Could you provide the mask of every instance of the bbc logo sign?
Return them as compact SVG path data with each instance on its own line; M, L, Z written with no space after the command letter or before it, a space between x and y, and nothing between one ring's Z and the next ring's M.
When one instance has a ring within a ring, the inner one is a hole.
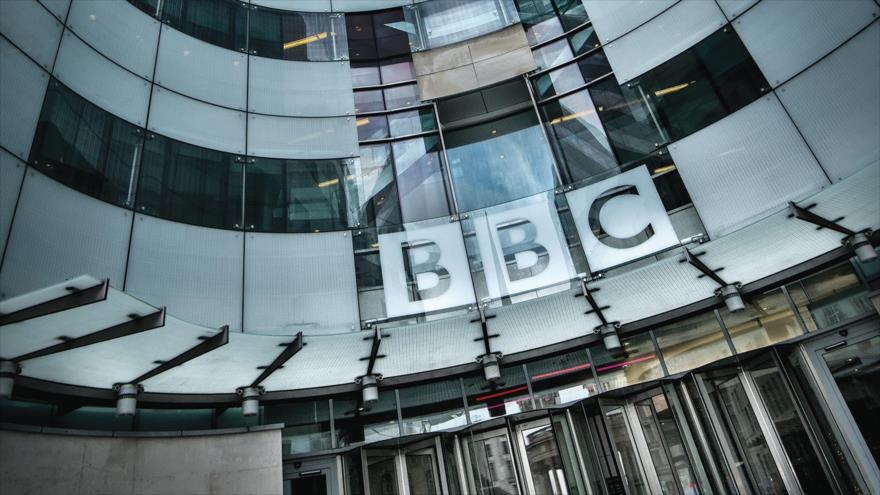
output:
M646 167L643 166L565 194L591 271L596 272L620 265L678 245L679 241ZM574 277L573 268L552 195L548 194L517 202L515 208L509 205L487 209L471 216L489 296L493 298L519 294L564 282ZM379 246L387 317L394 317L425 313L472 304L475 298L464 239L459 225L443 220L412 225L405 231L379 235Z

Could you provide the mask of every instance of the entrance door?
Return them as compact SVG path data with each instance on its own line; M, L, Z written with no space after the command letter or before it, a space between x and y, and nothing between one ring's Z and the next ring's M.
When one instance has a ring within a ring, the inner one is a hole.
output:
M700 492L680 434L665 394L657 393L648 397L634 402L634 407L637 419L646 443L649 454L663 494L696 495Z
M312 459L284 464L284 495L324 495L338 492L339 490L336 472L336 458L322 458L320 459Z
M542 419L516 425L517 440L523 463L523 476L529 493L536 495L568 495L569 491L564 470L553 427L549 418Z
M433 439L426 442L421 442L415 445L406 447L403 453L408 486L410 495L441 495L445 481L443 473L441 472L442 460L438 458L436 444L440 443Z
M471 492L480 495L513 495L521 493L519 487L514 459L512 453L511 443L506 428L474 434L467 434L461 440L465 444L464 457L468 474L468 481Z
M821 393L836 424L836 433L840 439L839 445L845 446L845 453L857 468L869 492L880 493L880 419L880 339L880 330L875 319L862 327L835 332L805 345L805 352Z
M623 402L599 401L606 431L615 462L619 470L618 482L614 484L614 490L624 492L628 495L646 495L652 491L659 491L659 486L649 486L648 479L644 472L638 454L630 423L627 419L626 406Z

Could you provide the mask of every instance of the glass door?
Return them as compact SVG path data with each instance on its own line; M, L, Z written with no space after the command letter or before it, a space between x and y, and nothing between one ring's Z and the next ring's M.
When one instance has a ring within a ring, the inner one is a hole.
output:
M680 434L666 397L663 393L658 393L649 397L634 402L634 407L639 424L646 442L647 448L663 494L696 495L700 493L697 483Z
M389 450L369 449L366 456L367 461L368 481L369 491L370 495L400 495L402 491L400 485L400 468L398 464L397 453L395 450Z
M441 495L442 489L440 464L435 447L432 445L427 447L417 446L407 448L403 454L408 482L409 493L413 495Z
M479 433L467 434L461 440L464 445L464 458L468 475L468 483L471 492L480 495L516 495L521 493L510 441L506 428Z
M286 463L283 469L284 479L283 491L284 495L324 495L338 492L337 458L326 458L310 459Z
M647 495L651 490L641 464L630 428L629 428L624 404L615 402L601 401L600 405L608 439L613 457L619 472L619 481L616 488L623 488L623 491L629 495Z
M529 494L540 495L569 495L569 489L553 427L549 418L543 418L538 420L520 424L516 426L517 441L522 455L523 469L523 476Z
M846 454L857 468L869 492L880 493L880 470L878 466L880 455L880 378L880 332L877 321L873 320L860 328L837 331L804 345L809 363L817 381L818 387L836 424L841 446L846 446Z

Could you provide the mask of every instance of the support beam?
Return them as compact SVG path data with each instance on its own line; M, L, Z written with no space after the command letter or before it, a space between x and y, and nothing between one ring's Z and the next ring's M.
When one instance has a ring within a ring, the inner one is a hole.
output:
M796 218L818 226L839 232L847 236L854 236L856 233L844 227L833 221L827 219L811 212L806 209L799 206L793 202L789 202L788 206L792 216Z
M580 280L580 284L583 294L591 308L586 314L595 313L599 319L602 325L607 325L608 322L601 310L609 308L608 306L600 307L592 295L593 291L588 288L586 284L586 279L582 278Z
M495 318L495 315L487 315L486 310L488 303L484 304L478 304L476 307L479 313L479 318L477 319L471 320L471 323L479 322L481 326L481 337L474 338L474 341L482 340L484 346L485 354L488 355L492 353L490 343L490 339L500 336L497 334L490 334L489 332L487 319Z
M291 358L302 349L304 345L303 332L298 332L293 341L286 345L284 350L276 357L270 365L266 367L250 386L253 387L257 387L274 372L279 369Z
M706 276L710 278L722 287L730 285L726 282L713 270L707 267L698 257L691 253L689 249L683 246L684 260L696 268Z
M228 335L229 329L228 325L224 325L216 335L210 337L168 361L164 362L155 368L128 382L134 384L138 384L146 380L187 362L224 345L228 342Z
M8 325L14 323L71 309L81 306L105 300L107 296L109 287L109 279L104 279L101 283L95 286L78 290L68 287L72 292L58 298L28 307L6 314L0 314L0 326Z
M374 334L371 347L370 355L368 359L368 366L365 375L369 376L373 374L373 370L378 354L381 343L382 335L381 330L378 325L374 329Z
M35 351L11 359L18 362L58 353L94 344L103 342L162 327L165 323L165 308L163 307L157 311L143 316L135 317L126 322L115 325L111 327L78 337Z

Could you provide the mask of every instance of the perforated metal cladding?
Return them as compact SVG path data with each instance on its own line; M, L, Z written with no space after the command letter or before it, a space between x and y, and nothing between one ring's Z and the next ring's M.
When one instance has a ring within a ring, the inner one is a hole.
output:
M477 356L485 353L481 338L477 341L482 335L480 324L471 321L479 317L474 311L462 316L441 319L423 323L390 328L385 332L392 336L382 341L380 351L388 357L377 361L376 369L386 376L395 376L421 372L427 369L438 369L469 362ZM453 342L456 352L450 353L445 348Z
M669 146L669 150L706 229L712 238L719 237L751 223L773 211L790 200L803 199L828 184L828 180L775 96L768 95L717 122Z
M251 333L293 335L300 331L307 335L318 333L353 331L360 329L352 243L350 232L331 232L300 234L247 234L245 256L244 328Z
M716 0L718 4L728 19L734 19L740 15L747 9L758 2L760 0Z
M877 55L877 48L880 44L880 20L810 68L785 84L777 92L779 97L832 181L846 177L880 158L880 60Z
M25 163L19 160L4 150L0 148L0 259L2 259L6 244L7 238L13 217L13 212L15 208L26 167Z
M70 32L66 31L59 50L54 72L56 78L75 92L103 109L136 125L141 126L145 125L151 88L150 83L115 64L95 51Z
M582 0L585 8L603 44L614 40L650 20L679 1L680 0L616 0L612 1L604 0Z
M357 134L354 117L333 117L329 118L309 117L284 117L250 114L248 124L248 154L259 156L279 158L340 158L356 156L358 151Z
M66 17L70 6L71 0L37 0L52 13L54 16L63 21Z
M133 5L125 1L78 0L72 3L67 21L67 26L94 48L112 60L142 77L152 79L160 27L160 23L151 16L146 15Z
M0 85L3 89L0 93L0 126L0 145L13 153L22 160L28 160L33 138L49 79L48 74L11 44L0 37Z
M787 0L782 2L774 1L760 2L736 20L733 25L748 50L772 86L776 87L824 56L871 22L880 14L880 6L872 0L835 1L831 0Z
M363 337L372 335L370 332L351 332L353 333L330 336L314 336L306 339L306 346L282 368L273 373L263 384L267 390L279 390L332 385L352 382L355 377L361 376L366 372L367 362L359 359L369 355L371 342Z
M63 25L35 0L19 0L12 2L8 1L0 2L0 32L10 40L19 48L36 60L46 70L51 70L63 29Z
M152 304L166 306L169 313L184 320L215 328L228 325L232 331L241 331L242 270L243 258L242 234L238 232L199 227L137 214L133 228L126 286L127 292Z
M626 82L642 74L668 60L694 45L723 26L727 21L715 2L700 0L683 0L640 27L612 42L604 45L604 51L619 83Z
M163 26L156 67L155 82L165 87L203 101L239 110L244 110L247 96L248 58L245 54L215 46L182 33L171 27Z
M346 61L328 62L309 62L280 60L251 56L250 60L249 85L249 111L266 114L289 116L339 116L353 114L354 104L350 63Z
M0 294L5 298L38 289L83 274L90 274L97 278L109 278L112 286L122 288L131 222L131 212L82 194L35 171L29 171L26 176L11 230L0 279Z
M181 141L216 150L239 154L244 154L245 146L245 113L224 108L201 102L154 85L148 125L149 130Z

